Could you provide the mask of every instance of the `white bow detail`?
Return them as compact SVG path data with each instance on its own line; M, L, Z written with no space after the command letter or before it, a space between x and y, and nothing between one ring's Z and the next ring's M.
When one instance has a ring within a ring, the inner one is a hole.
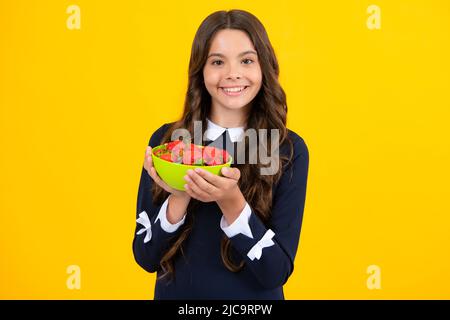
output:
M247 255L252 261L256 258L258 261L261 257L263 248L269 247L274 245L274 243L272 239L275 234L270 228L264 235L250 250Z
M144 211L139 214L139 218L136 220L137 222L145 227L141 229L135 234L139 235L145 232L147 232L145 237L144 239L144 243L146 243L150 241L152 236L151 225L151 223L146 211Z

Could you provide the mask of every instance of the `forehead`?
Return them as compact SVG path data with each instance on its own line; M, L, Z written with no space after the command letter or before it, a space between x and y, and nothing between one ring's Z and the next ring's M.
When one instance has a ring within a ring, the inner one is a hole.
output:
M224 29L216 33L212 40L210 48L209 53L219 53L232 56L248 50L255 50L252 42L249 37L244 31L231 29Z

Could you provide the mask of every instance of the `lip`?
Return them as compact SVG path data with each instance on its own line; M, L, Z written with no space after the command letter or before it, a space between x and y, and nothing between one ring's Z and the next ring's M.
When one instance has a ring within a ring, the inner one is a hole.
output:
M222 92L223 93L228 96L239 96L246 92L249 86L238 86L234 85L236 86L223 87L219 87ZM238 87L243 87L245 88L241 91L237 92L227 92L223 89L231 88L235 88Z

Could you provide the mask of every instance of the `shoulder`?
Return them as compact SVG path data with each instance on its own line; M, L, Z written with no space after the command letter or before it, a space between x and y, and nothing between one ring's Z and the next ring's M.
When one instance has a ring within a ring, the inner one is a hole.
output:
M287 138L280 147L280 156L284 159L281 170L283 176L289 176L291 180L294 173L302 174L302 171L305 176L299 177L297 178L302 179L306 179L306 177L309 165L309 151L306 143L304 139L298 134L292 130L288 129L288 133Z
M288 156L290 153L290 145L292 145L293 150L293 159L295 159L300 156L304 158L309 159L309 152L308 147L304 139L298 134L294 131L287 128L288 132L287 138L280 147L280 153L281 153Z
M154 147L160 145L163 137L167 131L175 122L171 122L169 123L165 123L153 132L149 141L149 146Z
M295 188L306 183L308 173L309 161L309 153L307 145L304 139L299 134L289 129L287 137L280 147L280 156L283 158L281 170L281 179L275 184L275 189L277 189L281 186L281 190L285 190L282 192L286 192L287 188ZM294 184L292 179L294 179Z

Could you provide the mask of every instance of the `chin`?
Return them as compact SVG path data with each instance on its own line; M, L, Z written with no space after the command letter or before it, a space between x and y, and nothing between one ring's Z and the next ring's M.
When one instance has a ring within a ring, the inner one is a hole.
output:
M235 103L231 104L223 103L221 104L226 108L235 110L240 109L241 109L248 105L249 102L244 102L246 103Z

